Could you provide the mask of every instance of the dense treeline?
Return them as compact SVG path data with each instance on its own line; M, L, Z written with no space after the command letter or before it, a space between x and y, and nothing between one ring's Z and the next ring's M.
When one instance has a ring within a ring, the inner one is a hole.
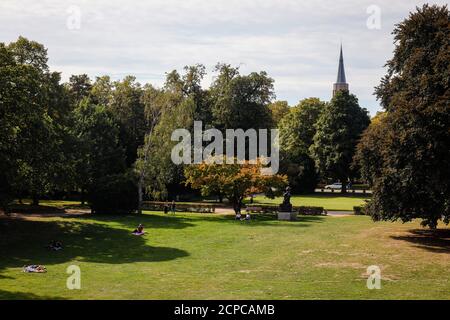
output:
M60 73L48 71L47 52L43 45L21 37L16 42L1 45L1 125L2 131L1 150L2 206L6 207L13 198L31 197L36 205L43 196L54 196L76 192L83 202L89 200L94 211L120 210L129 211L137 208L146 195L156 199L167 199L185 190L183 167L172 163L170 156L174 142L170 140L173 129L184 128L192 130L193 120L202 121L205 128L214 127L220 129L280 128L282 140L281 151L282 173L287 173L296 192L311 192L319 178L310 150L318 131L315 124L327 106L335 105L338 100L334 99L328 105L316 98L307 99L291 109L286 102L274 100L273 80L264 72L242 75L239 69L227 64L217 64L213 70L214 79L209 88L203 88L201 84L207 69L202 65L186 66L181 74L175 70L166 74L166 81L161 89L148 84L142 85L132 75L116 82L104 75L93 80L84 74L71 76L67 83L61 83ZM339 101L353 100L367 123L367 113L357 105L355 96L343 92ZM356 140L344 147L351 156ZM353 117L354 110L344 110L344 117ZM334 126L345 126L341 119ZM97 200L103 205L94 205L92 200ZM340 175L340 179L348 179L349 175Z

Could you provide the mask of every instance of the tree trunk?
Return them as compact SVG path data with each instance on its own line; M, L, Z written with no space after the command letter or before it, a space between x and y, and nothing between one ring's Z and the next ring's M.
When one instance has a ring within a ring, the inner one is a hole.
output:
M143 174L141 174L139 178L138 185L138 211L137 209L138 214L142 214L142 210L143 194Z
M33 194L32 197L32 205L34 206L38 206L39 204L39 198L37 194Z
M343 179L340 181L344 181L346 182L342 182L342 186L341 191L342 194L346 194L347 192L347 182L345 181L348 181Z
M85 191L83 187L81 190L81 205L85 205Z

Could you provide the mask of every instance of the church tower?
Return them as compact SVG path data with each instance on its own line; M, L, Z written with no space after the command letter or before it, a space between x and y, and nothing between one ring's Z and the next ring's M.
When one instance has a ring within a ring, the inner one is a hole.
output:
M337 79L336 83L333 86L333 97L339 91L347 91L349 90L349 86L347 82L346 83L346 78L345 74L344 65L343 54L342 45L341 43L340 54L339 63Z

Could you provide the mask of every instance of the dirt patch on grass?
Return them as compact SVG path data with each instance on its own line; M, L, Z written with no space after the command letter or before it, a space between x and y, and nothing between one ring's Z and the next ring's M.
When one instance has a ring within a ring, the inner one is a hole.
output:
M366 268L363 264L354 262L327 262L325 263L320 263L315 265L316 267L320 267L339 268L348 268L357 269Z

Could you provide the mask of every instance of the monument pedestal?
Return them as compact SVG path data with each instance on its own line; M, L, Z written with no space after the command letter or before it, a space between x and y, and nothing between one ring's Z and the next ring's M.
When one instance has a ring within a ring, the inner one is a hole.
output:
M297 213L295 212L278 212L278 220L291 221L293 221L297 219Z

